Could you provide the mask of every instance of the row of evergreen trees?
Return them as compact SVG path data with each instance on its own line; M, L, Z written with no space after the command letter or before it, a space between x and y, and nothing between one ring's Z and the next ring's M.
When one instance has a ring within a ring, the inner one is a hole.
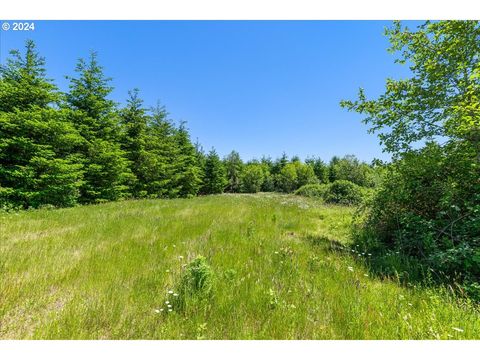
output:
M64 94L46 77L45 60L38 54L32 41L27 41L24 55L16 50L10 52L11 56L0 69L0 208L20 208L37 207L47 204L61 207L131 198L158 197L186 197L223 192L292 191L306 183L327 181L342 178L364 185L371 183L371 168L353 158L334 158L328 166L319 159L308 159L304 164L297 158L288 160L286 155L275 161L266 158L244 164L235 151L221 161L214 149L206 155L198 144L193 144L184 123L177 125L169 119L166 110L159 105L150 109L145 107L137 89L130 91L125 107L120 108L108 97L113 89L99 64L95 52L87 59L80 59L75 69L75 76L69 77L69 90Z

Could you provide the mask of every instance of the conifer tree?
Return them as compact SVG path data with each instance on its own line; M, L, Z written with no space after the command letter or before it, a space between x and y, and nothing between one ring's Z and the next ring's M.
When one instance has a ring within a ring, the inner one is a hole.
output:
M148 117L146 144L146 150L148 153L149 166L148 170L145 174L145 189L150 197L175 197L178 192L175 186L175 178L176 142L175 134L176 130L173 124L168 118L168 114L164 107L158 105L151 109L151 113Z
M224 189L228 184L225 168L216 151L212 148L210 152L207 155L205 162L204 175L203 182L202 193L207 194L214 194L223 193Z
M110 79L104 76L103 69L98 63L96 53L92 51L88 61L79 59L76 69L77 77L70 77L70 90L66 95L67 107L74 111L72 120L85 141L79 151L82 153L85 172L84 177L85 182L81 189L81 202L94 202L109 201L124 198L130 195L130 187L135 178L130 169L124 151L120 149L118 117L115 108L115 103L107 98L113 89L108 85Z
M120 121L122 126L121 145L123 151L125 151L125 155L130 162L130 167L136 178L135 182L131 185L132 195L135 197L145 197L147 194L146 186L151 174L151 168L154 167L154 160L151 155L147 151L147 121L146 109L143 108L143 101L139 97L139 90L135 89L129 92L129 96L126 107L120 112Z
M273 175L278 175L281 171L288 163L288 158L286 153L284 152L283 152L281 157L276 159L272 166L272 171L271 171Z
M329 179L329 169L328 167L320 158L316 157L306 158L305 163L310 166L311 166L314 172L320 183L328 183Z
M188 197L195 196L198 192L200 188L202 180L201 177L201 171L197 161L197 154L194 146L192 143L184 122L183 121L175 132L174 137L175 142L174 171L174 190L177 195L181 197Z
M261 191L267 192L271 192L275 190L275 186L274 177L272 174L273 162L270 157L267 157L263 156L260 161L261 166L262 164L263 172L263 181L261 187Z
M37 52L35 43L31 40L27 40L25 44L25 53L23 56L19 50L11 50L5 66L1 66L0 103L0 111L5 112L13 112L15 109L20 110L27 110L33 107L44 108L51 104L59 99L59 94L56 87L50 80L46 78L45 59Z
M73 149L82 139L69 120L68 112L50 106L60 98L56 88L46 77L45 60L37 52L33 41L26 41L24 56L17 50L13 51L5 66L0 67L0 207L37 207L44 204L50 204L56 206L70 206L76 204L79 194L79 187L82 183L82 165L78 161Z

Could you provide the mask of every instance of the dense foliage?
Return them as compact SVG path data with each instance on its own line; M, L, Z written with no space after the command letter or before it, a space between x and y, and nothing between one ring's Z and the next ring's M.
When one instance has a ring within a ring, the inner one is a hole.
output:
M238 152L233 151L222 160L214 148L206 155L198 143L193 145L185 123L175 124L161 105L151 108L145 106L137 88L130 91L124 106L120 106L108 98L112 92L111 79L106 76L95 51L86 59L79 59L75 69L75 75L67 77L70 85L66 93L61 92L46 76L45 61L38 53L33 42L28 41L24 55L15 50L0 73L0 207L4 209L38 207L46 205L60 207L133 198L160 198L187 197L228 192L243 192L250 193L275 191L290 193L306 185L343 181L351 182L359 186L374 186L377 172L374 167L360 161L353 156L335 157L328 164L316 157L307 158L304 163L297 157L288 158L286 154L275 160L266 157L244 163ZM353 203L357 201L336 201L332 195L332 201Z
M326 184L308 184L301 187L295 191L295 194L303 196L322 199L327 203L346 205L357 205L368 199L371 194L371 189L360 186L348 180L335 180L334 182Z
M480 151L480 27L478 21L442 21L438 22L426 22L414 32L397 22L387 33L391 43L391 51L400 54L397 63L410 65L411 78L399 80L387 80L386 92L375 100L368 100L364 91L360 90L358 101L343 101L343 106L366 115L365 122L371 125L371 131L378 132L386 150L392 153L395 161L386 169L384 182L358 223L357 240L364 246L385 254L385 260L391 253L397 253L404 259L394 265L392 261L377 260L382 269L401 272L407 277L428 273L428 277L459 284L463 290L480 297Z

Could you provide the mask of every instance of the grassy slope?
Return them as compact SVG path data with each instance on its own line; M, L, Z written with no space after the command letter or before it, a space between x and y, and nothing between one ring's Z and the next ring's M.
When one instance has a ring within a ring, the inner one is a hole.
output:
M46 338L155 339L204 338L227 339L295 339L480 338L480 314L470 306L453 301L437 290L405 289L390 281L373 279L362 264L347 253L330 250L331 240L348 241L348 227L352 211L342 207L326 207L305 198L264 194L256 196L228 195L172 200L132 201L50 211L46 210L0 215L0 338ZM207 258L216 274L215 295L205 304L192 304L182 313L158 314L153 310L163 307L167 291L177 286L183 264L200 254Z

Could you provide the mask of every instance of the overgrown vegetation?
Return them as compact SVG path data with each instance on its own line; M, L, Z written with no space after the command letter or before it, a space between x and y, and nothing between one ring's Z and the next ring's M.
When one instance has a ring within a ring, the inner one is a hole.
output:
M409 281L430 279L448 282L461 290L480 300L480 138L480 41L480 27L478 21L442 21L427 22L413 31L396 22L386 33L391 43L391 51L399 55L396 62L408 65L411 71L411 78L399 80L388 79L385 93L375 100L369 100L361 89L358 101L344 101L342 105L367 116L364 123L371 124L371 132L380 132L380 139L386 150L394 155L394 162L387 167L383 183L371 202L360 214L356 233L357 241L365 250L377 252L372 264L381 265L381 271L397 272ZM397 260L392 260L391 253L398 254Z
M331 183L325 184L308 184L301 187L295 191L295 194L310 197L322 199L327 203L347 205L358 205L367 199L373 193L370 189L357 185L349 180L336 180Z
M185 199L125 201L63 209L46 209L0 214L0 324L0 338L9 339L362 339L478 339L480 335L479 309L467 299L454 297L448 288L402 287L395 277L379 279L366 266L369 255L350 251L350 226L353 209L345 206L323 205L321 201L300 196L271 194L228 194Z
M387 32L398 63L410 66L410 78L387 81L385 93L371 101L362 88L356 101L342 101L342 106L366 116L365 121L394 159L389 164L360 162L355 156L334 157L327 163L315 156L302 161L297 157L263 158L244 162L235 150L222 159L213 148L206 154L198 142L193 144L185 124L172 121L164 107L146 108L137 89L130 91L124 107L108 99L112 89L94 53L78 62L67 92L62 92L46 77L45 62L28 40L24 56L16 50L0 70L0 210L0 247L0 336L6 338L345 338L478 338L480 331L478 307L472 301L480 299L480 27L477 21L430 21L413 31L396 22ZM216 196L182 199L225 192L263 194ZM50 210L80 204L98 204L79 208ZM37 211L9 212L17 209L43 208ZM126 198L143 200L112 203ZM302 196L279 195L272 192L291 193ZM352 232L351 215L356 211ZM164 197L171 200L144 200Z

